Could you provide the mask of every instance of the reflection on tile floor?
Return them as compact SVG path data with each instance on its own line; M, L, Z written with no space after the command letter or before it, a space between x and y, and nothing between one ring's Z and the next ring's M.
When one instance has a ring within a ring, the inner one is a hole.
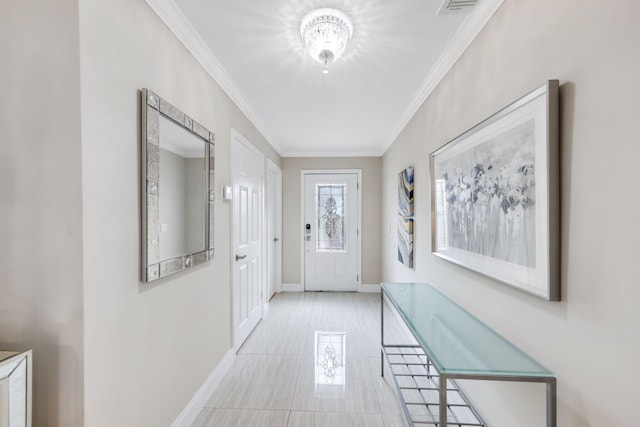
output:
M194 424L197 427L325 427L403 427L407 425L390 378L380 378L380 295L355 293L281 293L272 299L268 315L262 320L239 351L232 369L212 396ZM385 338L396 337L406 343L406 335L392 316L385 316Z

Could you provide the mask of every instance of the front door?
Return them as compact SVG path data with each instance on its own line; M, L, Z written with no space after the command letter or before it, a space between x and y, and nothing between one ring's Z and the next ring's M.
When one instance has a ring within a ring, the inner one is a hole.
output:
M250 144L238 135L234 135L232 139L233 220L233 251L232 255L233 271L234 337L234 348L238 350L262 317L262 229L262 185L264 166L264 159L262 154Z
M304 221L302 233L304 242L304 286L306 291L356 291L358 286L358 258L359 254L358 233L359 222L358 203L358 173L304 173Z

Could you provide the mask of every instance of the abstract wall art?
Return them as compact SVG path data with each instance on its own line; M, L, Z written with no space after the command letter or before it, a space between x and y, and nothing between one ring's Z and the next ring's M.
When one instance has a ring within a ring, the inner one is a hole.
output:
M414 166L409 166L398 174L398 234L398 261L410 268L413 268L413 225L414 205Z
M474 127L430 155L432 195L432 251L435 255L549 300L559 300L559 140L558 81L552 80Z
M414 191L414 166L409 166L398 174L398 215L404 217L412 217L414 214L414 203L413 199Z
M413 268L413 218L398 217L398 261L410 268Z

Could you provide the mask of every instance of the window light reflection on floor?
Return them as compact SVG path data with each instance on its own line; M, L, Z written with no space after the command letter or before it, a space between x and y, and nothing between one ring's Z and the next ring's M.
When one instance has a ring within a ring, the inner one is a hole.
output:
M344 386L345 382L345 354L346 332L331 332L315 331L315 350L314 354L315 360L315 385L337 385Z

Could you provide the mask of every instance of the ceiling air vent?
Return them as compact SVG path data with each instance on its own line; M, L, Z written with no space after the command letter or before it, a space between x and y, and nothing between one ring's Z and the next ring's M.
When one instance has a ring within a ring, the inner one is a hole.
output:
M437 14L438 15L447 15L464 14L469 13L476 4L477 4L478 0L444 0L441 5Z

